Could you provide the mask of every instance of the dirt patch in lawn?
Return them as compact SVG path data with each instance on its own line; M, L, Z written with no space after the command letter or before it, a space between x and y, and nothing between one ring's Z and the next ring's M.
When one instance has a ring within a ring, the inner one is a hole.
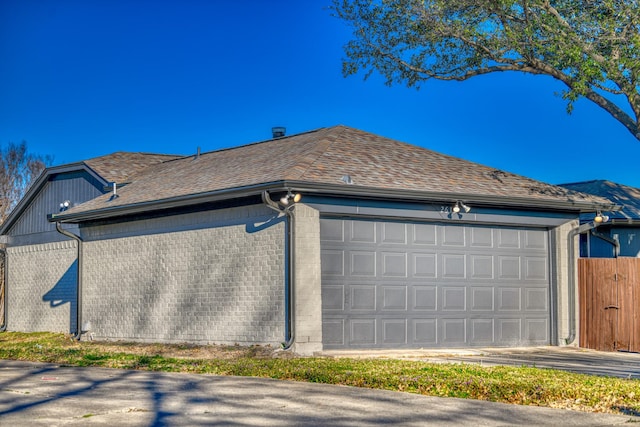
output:
M271 359L272 358L292 358L300 356L288 351L269 346L251 345L253 346L229 345L201 345L186 343L174 344L141 343L133 342L129 342L89 341L82 344L91 347L95 347L103 351L112 353L124 352L138 355L151 356L158 356L182 359L216 359L231 360L243 358Z

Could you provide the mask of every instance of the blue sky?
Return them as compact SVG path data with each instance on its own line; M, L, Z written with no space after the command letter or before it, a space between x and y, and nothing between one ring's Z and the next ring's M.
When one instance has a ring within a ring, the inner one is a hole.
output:
M602 178L640 188L640 143L606 113L586 101L577 101L573 115L566 114L564 101L553 93L563 90L552 78L514 74L488 75L464 82L428 82L418 91L401 86L386 87L378 75L364 81L362 75L343 79L341 72L342 47L350 39L350 29L327 10L330 0L175 0L2 0L0 4L0 145L25 140L32 153L53 155L56 166L118 151L188 154L269 139L272 126L285 126L289 134L340 124L346 125L554 184Z

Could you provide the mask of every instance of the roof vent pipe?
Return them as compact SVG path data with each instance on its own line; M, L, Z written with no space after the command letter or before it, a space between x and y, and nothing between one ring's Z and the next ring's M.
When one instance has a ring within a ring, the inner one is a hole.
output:
M278 126L279 127L272 127L272 134L273 138L277 138L284 137L286 133L286 129L287 128Z
M117 193L117 184L118 183L114 182L112 184L112 190L113 188L112 194L110 198L110 200L113 200L119 197Z

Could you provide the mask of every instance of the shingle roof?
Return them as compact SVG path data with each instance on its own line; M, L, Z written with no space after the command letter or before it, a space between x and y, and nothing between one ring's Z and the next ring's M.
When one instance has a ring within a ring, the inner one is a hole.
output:
M563 184L561 186L572 190L603 197L618 205L623 206L620 211L611 213L609 216L616 219L631 219L635 220L640 219L640 189L620 184L605 180L591 180L582 182Z
M352 189L375 188L392 194L397 190L434 194L456 194L507 199L527 199L533 207L551 202L558 203L609 203L604 199L580 193L422 148L344 126L336 126L229 149L210 152L160 163L144 170L128 185L119 190L119 197L111 200L108 194L71 209L60 216L122 207L226 190L244 188L267 183L295 182L331 186L347 185L340 179L347 174L353 179Z
M115 182L119 184L128 183L132 177L151 166L162 162L178 158L181 156L172 155L143 153L123 152L116 152L111 154L94 158L84 161L84 163L92 169L108 182Z

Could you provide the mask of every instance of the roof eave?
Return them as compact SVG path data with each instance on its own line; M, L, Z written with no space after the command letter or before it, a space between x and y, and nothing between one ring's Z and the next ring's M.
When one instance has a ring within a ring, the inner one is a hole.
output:
M211 192L187 195L132 204L109 207L75 213L73 211L53 214L49 214L47 218L49 222L75 223L105 219L118 216L133 215L150 211L184 207L199 204L253 196L260 194L263 190L278 189L278 183L265 183L244 187L219 190ZM285 190L287 188L283 187L279 189Z
M48 215L48 221L55 222L76 223L110 218L119 216L132 215L151 211L183 207L198 204L254 196L266 190L275 191L285 191L290 189L303 193L339 196L352 198L387 199L421 202L454 202L458 200L475 204L496 207L562 211L593 212L600 210L613 211L619 210L620 206L613 204L603 204L590 201L535 199L520 197L506 197L444 192L428 192L413 190L398 190L340 184L315 183L283 180L241 187L218 190L211 192L187 195L132 204L109 207L75 213L65 212Z
M463 201L464 203L496 207L513 208L523 208L527 209L587 212L604 211L615 211L620 210L621 206L610 203L597 203L590 201L537 199L522 197L508 197L447 192L428 192L413 190L398 190L362 187L343 184L311 186L307 183L290 183L297 191L306 192L320 191L324 193L329 191L333 194L353 197L397 199L410 201L449 202Z

